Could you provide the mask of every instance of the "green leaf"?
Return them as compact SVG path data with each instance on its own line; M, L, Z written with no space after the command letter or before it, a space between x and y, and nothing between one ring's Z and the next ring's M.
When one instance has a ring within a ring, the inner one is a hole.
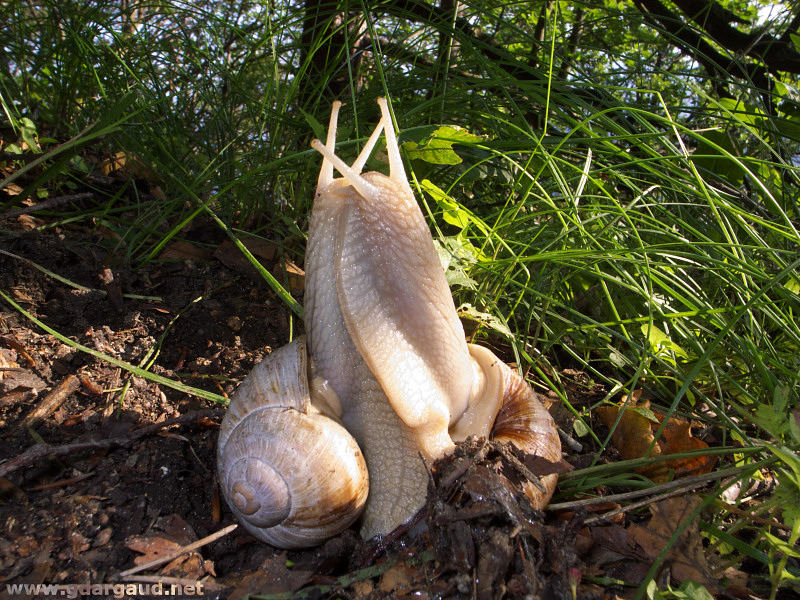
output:
M478 322L500 333L509 339L514 336L506 324L494 315L479 310L469 303L463 303L458 309L459 316L468 318Z
M305 120L312 130L314 134L317 139L324 140L326 136L326 131L324 126L312 115L298 106L298 108L303 115Z
M776 129L782 136L796 140L800 140L800 120L793 118L784 119L776 118L772 120L772 122Z
M800 407L797 407L791 414L788 419L789 425L789 430L791 435L795 442L795 443L800 444Z
M654 325L650 324L644 324L640 327L642 332L650 343L651 352L663 359L670 360L672 363L671 354L673 353L683 359L688 360L689 356L686 351L670 339L666 333Z
M788 431L788 420L786 415L776 412L774 408L766 404L759 404L756 409L753 415L753 419L757 425L766 431L772 436L779 439Z
M426 140L419 144L412 142L407 142L402 145L410 159L419 159L432 164L449 165L459 164L463 161L452 148L454 143L470 144L484 140L481 136L474 135L457 126L444 126L439 128Z
M447 223L463 229L470 223L469 214L458 205L453 199L437 186L425 178L420 184L421 189L434 199L443 212L443 218Z
M646 592L648 600L664 600L664 596L660 592L655 581L651 580L647 583Z
M26 117L20 120L21 128L21 137L31 150L35 152L42 152L36 139L37 135L36 127L32 120Z
M789 400L792 396L792 388L788 385L784 384L780 384L775 387L773 395L773 400L772 404L776 413L782 414L787 412Z
M697 149L691 159L697 168L701 170L704 176L715 175L737 186L743 182L744 170L741 165L726 155L718 148L721 148L736 157L737 152L729 135L725 132L717 130L704 132L703 137L699 139Z
M800 279L789 275L785 284L784 283L785 288L796 295L800 295Z
M635 412L643 416L654 423L660 422L652 410L648 408L635 406L627 406L624 410Z
M573 422L573 430L578 437L584 437L590 433L590 429L587 426L581 419L578 419Z
M478 285L468 274L469 268L481 258L481 252L465 239L457 236L444 238L440 240L434 240L434 244L445 272L447 282L450 287L460 287L474 290Z
M770 543L771 548L788 556L795 558L800 558L800 552L794 548L794 546L789 544L784 540L771 534L767 531L763 531L762 534Z
M705 586L695 581L688 580L683 582L675 593L675 596L679 598L684 598L688 600L714 600L714 596L709 592Z

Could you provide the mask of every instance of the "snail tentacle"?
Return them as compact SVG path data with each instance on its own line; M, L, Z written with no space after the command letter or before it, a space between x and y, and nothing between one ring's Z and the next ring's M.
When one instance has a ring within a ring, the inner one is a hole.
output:
M468 345L427 223L408 183L387 101L379 98L381 119L351 167L336 155L336 133L341 102L334 102L325 144L315 139L311 146L324 155L309 226L306 261L305 322L309 349L302 338L275 352L254 369L235 394L219 435L219 470L223 494L239 520L258 538L287 549L317 544L353 523L363 509L361 531L366 538L387 533L412 518L425 502L427 463L453 451L456 442L472 435L502 439L554 462L560 459L560 442L552 419L526 381L486 349ZM386 140L390 175L362 171L382 133ZM554 490L555 476L549 477L534 503L543 507Z

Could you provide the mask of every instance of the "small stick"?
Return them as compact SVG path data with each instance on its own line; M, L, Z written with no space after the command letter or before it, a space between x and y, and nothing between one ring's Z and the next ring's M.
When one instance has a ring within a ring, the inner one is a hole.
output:
M557 427L558 433L564 443L572 450L577 453L581 453L583 449L583 445L559 427Z
M222 529L217 532L179 549L169 554L122 572L117 575L118 578L124 578L139 572L153 568L167 563L184 554L191 552L216 540L228 534L238 527L238 524L232 524Z
M35 361L20 342L12 335L0 336L0 340L16 351L26 362L29 367L35 367ZM3 254L9 254L4 251L0 251Z
M203 419L221 416L225 411L221 409L204 409L148 425L123 436L98 440L92 440L57 446L50 446L46 444L37 444L29 448L22 454L1 464L0 465L0 477L4 477L8 474L20 468L28 466L46 458L68 455L80 452L105 449L122 446L127 446L139 439L152 434L164 428L174 425L187 423Z
M80 193L65 195L45 200L34 205L18 209L6 211L5 213L0 214L0 219L6 219L18 217L36 211L50 209L62 204L74 201L93 198L94 194L91 192Z
M653 504L674 496L682 495L704 484L699 482L695 482L683 486L639 501L613 510L609 512L593 516L586 519L582 524L587 526L595 523L609 520L618 515L649 505Z
M41 402L22 422L23 427L34 427L54 413L68 397L80 387L80 380L75 375L69 374L45 396Z

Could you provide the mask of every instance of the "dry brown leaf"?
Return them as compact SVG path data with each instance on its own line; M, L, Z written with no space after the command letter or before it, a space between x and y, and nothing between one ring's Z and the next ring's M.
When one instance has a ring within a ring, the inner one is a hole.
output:
M7 370L12 370L20 367L15 361L14 361L6 357L4 352L0 351L0 380L4 379Z
M729 585L739 588L746 588L748 583L748 574L745 572L734 567L729 567L724 571L724 575Z
M157 527L165 532L166 537L184 546L189 545L198 540L198 537L194 530L180 515L173 513L173 514L159 518L157 522Z
M19 356L25 360L27 367L34 367L36 363L32 356L28 352L24 345L17 340L13 335L0 336L0 340L6 345L16 351ZM16 296L16 290L15 291Z
M179 550L182 546L175 542L160 536L132 536L127 540L126 544L129 549L142 554L134 559L134 565L144 564L163 557Z
M612 435L612 442L624 460L632 460L640 458L655 457L661 455L661 447L653 444L654 438L651 425L652 421L636 410L625 409ZM637 468L636 472L647 477L656 482L666 481L668 474L667 468L662 462ZM621 408L613 406L596 408L596 412L602 423L610 428L614 426Z
M654 439L650 419L635 410L627 409L621 416L616 428L612 434L612 441L624 460L630 460L650 456L656 456L660 454L660 449L656 446L652 447ZM614 425L620 412L619 407L608 406L595 409L602 423L611 429Z
M201 261L208 261L212 259L212 254L208 249L197 246L195 244L185 241L175 241L164 249L159 256L159 259L196 260Z
M392 567L382 575L378 587L379 590L386 593L410 591L416 578L416 571L404 563L398 563Z
M245 595L266 594L273 594L297 591L311 582L315 575L309 571L290 570L286 564L286 552L268 558L257 571L243 576L236 588L229 597L230 600L242 599Z
M237 246L231 240L224 240L214 251L214 257L227 267L235 270L239 270L250 267L250 262ZM276 251L276 246L271 242L258 238L252 237L239 240L252 255L267 262L271 262L275 259Z
M369 596L373 592L374 588L373 583L369 580L365 580L361 581L356 581L350 586L356 598L361 598Z
M663 420L663 415L653 413L657 420L653 421L638 411L632 406L628 406L620 418L617 427L612 434L612 442L624 460L651 457L708 448L707 443L691 436L691 423L675 418L669 419L657 444L652 447L655 432ZM636 472L649 478L655 482L663 482L668 479L671 470L676 478L691 476L710 472L716 464L716 456L700 456L692 458L676 459L636 468ZM597 414L603 424L610 428L613 427L622 408L618 406L607 406L596 409ZM649 402L645 400L639 408L649 408Z
M305 284L305 271L287 259L284 266L280 263L276 264L273 270L273 274L279 282L284 283L284 272L285 274L285 278L288 280L291 291L303 291Z
M177 557L161 569L160 574L164 576L180 578L190 580L198 580L207 574L214 575L213 561L204 561L198 552L190 552L190 553Z
M691 423L673 418L668 421L663 433L663 439L658 439L662 454L666 455L700 449L705 449L709 446L703 441L691 435ZM676 478L702 474L712 472L718 457L705 455L692 458L686 458L670 460L667 464L669 469L673 470Z
M143 554L133 560L135 565L144 564L174 553L196 540L197 536L188 524L177 514L159 519L159 525L167 530L166 537L162 535L144 536L133 536L125 543L132 550ZM204 561L199 551L192 551L177 557L161 568L160 574L167 576L198 580L206 574L214 575L213 561Z
M685 523L702 502L698 496L684 496L671 498L649 505L652 516L647 526L631 525L628 529L628 543L641 549L648 559L655 559L663 550L675 531ZM716 580L710 575L702 544L702 537L699 533L695 516L690 524L684 528L675 544L669 549L664 564L670 567L672 577L680 581L691 580L712 588L716 587Z
M153 182L158 180L158 178L152 169L136 156L123 151L119 151L114 155L103 160L99 166L102 173L108 176L113 174L115 171L119 171L126 175L130 174L138 178Z
M38 218L31 215L24 214L17 217L17 221L23 229L28 230L34 229L41 226L46 222Z

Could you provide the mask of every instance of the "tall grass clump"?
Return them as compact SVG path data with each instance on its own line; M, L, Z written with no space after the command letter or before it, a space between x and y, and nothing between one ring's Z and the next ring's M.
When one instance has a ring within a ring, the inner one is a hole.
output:
M734 503L743 505L766 460L778 485L758 506L789 526L779 537L766 526L722 511L704 515L703 531L722 560L736 565L745 551L734 542L745 530L762 567L760 585L774 597L782 585L796 586L797 539L800 535L800 247L797 82L788 75L767 89L748 77L724 78L723 73L750 72L733 52L718 76L709 73L705 59L665 50L673 40L633 7L613 2L572 6L465 2L457 16L424 3L349 3L345 19L336 3L321 11L312 27L306 2L228 4L158 0L118 6L116 2L39 2L8 2L9 24L0 35L2 107L11 130L35 126L53 160L32 186L48 187L92 169L80 153L90 146L134 165L133 194L111 196L70 218L101 218L123 238L126 258L138 265L152 260L196 218L211 215L229 234L256 233L277 242L301 261L318 160L307 147L311 137L321 136L332 99L345 99L340 140L358 140L376 121L375 97L390 97L414 187L423 202L463 317L474 324L472 334L509 347L509 353L542 389L555 389L575 418L574 435L600 456L609 437L593 430L592 410L639 390L665 413L700 420L730 452L721 466L741 468L740 475L711 490L711 497L738 485ZM561 491L576 496L617 476L595 469L592 478L572 477ZM601 385L602 398L584 402L568 389ZM356 154L359 141L343 143L340 155ZM787 9L763 27L778 26L790 17ZM579 25L607 36L575 35Z

